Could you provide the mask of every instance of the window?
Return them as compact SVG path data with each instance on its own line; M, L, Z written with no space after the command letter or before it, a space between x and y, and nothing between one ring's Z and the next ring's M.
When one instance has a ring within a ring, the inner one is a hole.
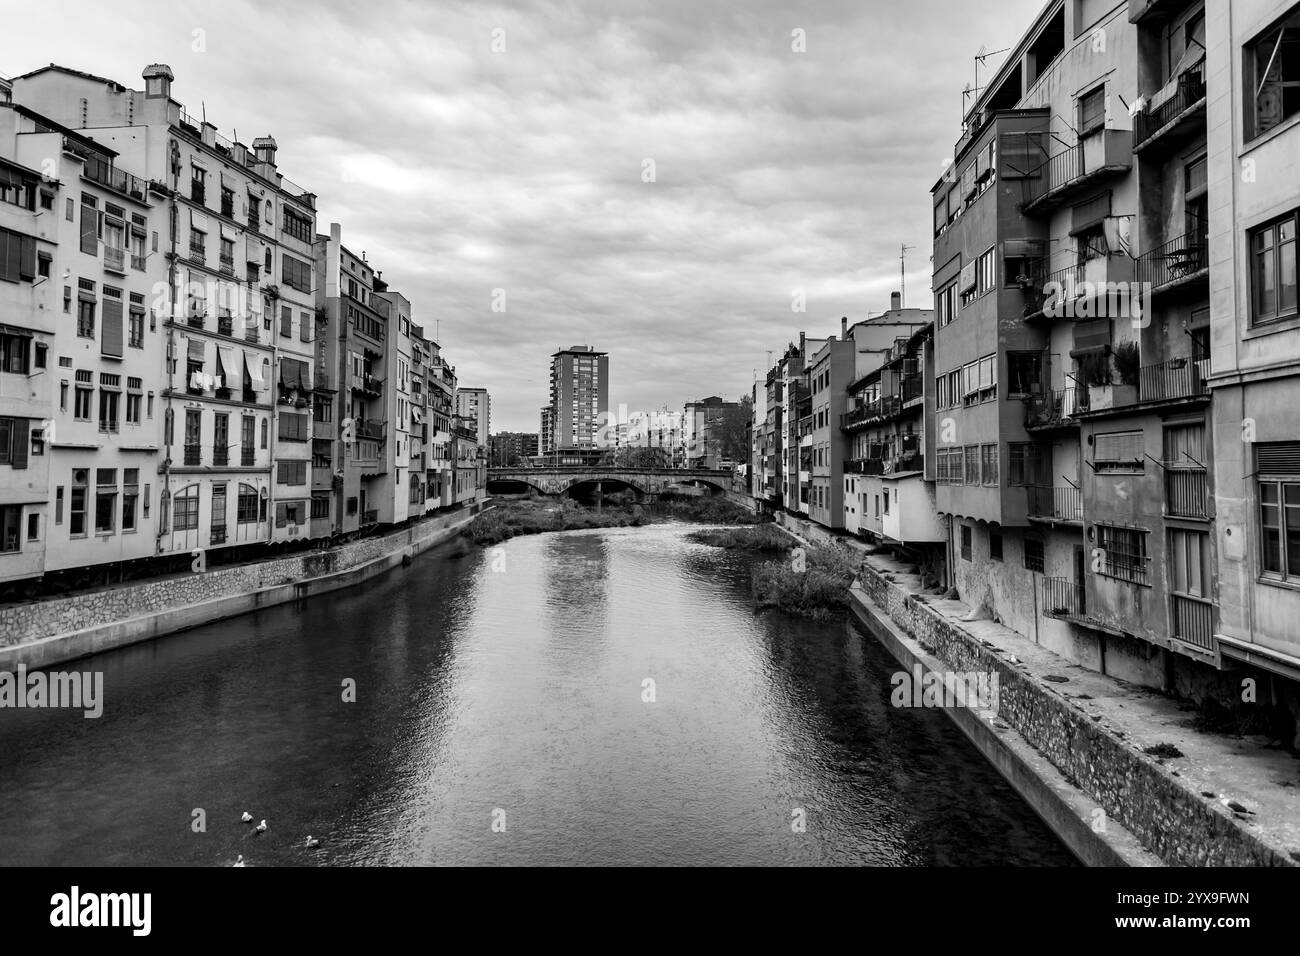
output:
M30 336L0 331L0 372L4 372L25 375L29 373L29 363L31 340Z
M1025 569L1035 572L1044 573L1044 542L1040 539L1033 537L1025 537L1024 542L1024 557L1023 564Z
M989 530L989 541L990 559L998 561L1003 561L1003 538L1001 532Z
M1246 135L1248 139L1264 134L1300 112L1300 10L1294 10L1245 47L1243 60L1244 80L1243 86L1247 92Z
M192 175L190 197L191 201L201 204L205 203L206 185L206 172L201 168L196 166L192 166Z
M1077 256L1076 261L1079 267L1095 259L1108 257L1110 253L1109 245L1106 239L1104 225L1099 224L1083 229L1075 234Z
M306 475L307 461L301 461L279 460L277 464L277 483L282 484L298 485L306 482Z
M1012 486L1031 486L1045 483L1044 474L1049 452L1047 448L1034 443L1010 443L1009 450L1008 484Z
M189 258L201 263L205 262L206 249L206 234L202 231L192 227L190 231L189 248Z
M120 392L115 389L106 389L101 387L99 394L99 432L111 433L119 431L119 406Z
M133 306L129 312L128 339L128 346L135 348L143 348L144 328L144 310Z
M92 417L92 402L93 398L92 375L91 371L78 370L76 374L76 386L74 400L74 419L79 420L90 421Z
M997 444L986 444L981 447L981 459L982 481L983 485L998 485L999 481L998 474L999 470L998 449Z
M330 515L330 498L326 495L313 495L311 499L310 510L310 516L313 520L318 519L328 519Z
M994 354L985 356L974 362L969 363L960 370L960 394L964 405L968 406L995 399L997 380L997 356Z
M69 515L70 521L69 530L70 536L84 536L86 532L86 523L88 469L74 469L70 490L69 509Z
M980 446L976 445L965 446L965 483L969 485L980 485Z
M0 464L9 465L15 468L27 469L28 461L30 420L25 418L7 418L0 418Z
M223 187L221 189L221 195L220 202L222 215L233 218L234 214L234 195L233 190Z
M183 461L186 466L196 466L201 464L201 410L195 409L185 409L184 457Z
M191 485L175 494L173 502L173 526L175 531L189 531L198 529L199 506L198 485Z
M1079 121L1078 134L1081 138L1103 127L1105 123L1105 109L1106 105L1105 86L1102 85L1083 95L1078 99Z
M283 215L283 230L286 234L303 242L312 243L314 230L311 218L302 215L286 205L282 207Z
M1094 438L1094 465L1097 472L1139 473L1144 471L1144 443L1143 432L1139 430L1097 434Z
M936 296L936 309L940 327L946 326L957 317L957 284L954 280L938 292Z
M252 416L243 416L241 422L241 465L245 467L253 466L255 457L255 435L256 419Z
M1300 442L1279 442L1275 443L1259 443L1256 447L1257 488L1259 497L1262 551L1261 568L1266 577L1300 583Z
M1297 212L1292 212L1279 219L1251 231L1249 235L1252 297L1252 324L1262 324L1295 316L1297 312L1297 271L1296 242Z
M1138 529L1096 524L1096 545L1102 552L1099 574L1133 583L1147 584L1147 564L1146 531Z
M981 295L995 288L996 284L996 258L994 249L990 249L979 257L977 261L977 278L976 295Z
M37 512L33 512L28 515L27 530L27 540L31 541L35 541L39 540L40 524L40 516Z
M136 531L136 518L139 495L139 468L125 468L123 474L122 532Z
M210 544L223 544L226 539L227 515L227 484L223 482L213 484L211 494L210 529Z
M117 486L117 469L96 469L95 528L96 534L112 534L115 530L116 504L118 491Z
M299 291L310 293L314 291L312 285L312 268L310 264L296 259L287 255L282 255L282 272L284 284Z
M281 336L288 337L292 337L292 309L288 306L281 306L280 327L279 331Z
M260 447L265 450L268 446L269 422L266 418L261 421L260 434Z
M237 503L237 523L242 524L256 523L258 519L259 498L256 488L240 482Z
M20 551L20 535L22 506L18 505L0 507L0 553L11 553Z
M91 338L95 338L95 313L96 303L93 298L87 298L83 296L78 299L78 323L77 332L78 336Z
M213 466L226 466L229 462L229 415L225 413L216 413L214 417Z
M1170 535L1170 583L1174 592L1188 597L1210 598L1209 538L1208 533L1184 530L1171 530Z
M1041 390L1042 353L1038 351L1012 351L1007 353L1008 375L1008 393L1014 395L1030 394Z
M962 525L960 542L961 554L962 559L969 561L972 557L972 530L970 526L966 525Z

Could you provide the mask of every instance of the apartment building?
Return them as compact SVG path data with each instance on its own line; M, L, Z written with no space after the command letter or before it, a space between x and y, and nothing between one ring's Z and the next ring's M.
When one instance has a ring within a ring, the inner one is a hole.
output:
M1210 308L1209 377L1213 414L1208 426L1213 438L1214 554L1217 558L1217 603L1213 643L1222 657L1294 679L1300 678L1300 464L1300 433L1295 410L1300 392L1300 314L1297 310L1296 232L1300 208L1300 3L1258 0L1212 0L1206 4L1205 127L1214 132L1208 154ZM1184 594L1193 582L1178 582Z
M384 393L384 419L389 425L390 441L385 445L386 465L392 477L393 494L391 508L386 501L381 505L379 519L381 523L398 523L423 512L423 501L414 499L424 484L417 457L416 468L412 463L413 438L420 426L416 423L412 405L413 349L410 301L400 293L385 288L377 292L375 297L387 303L390 333L386 340L386 366L390 371ZM376 279L382 283L381 274L376 273Z
M395 394L386 393L385 381L394 370L397 348L391 344L395 324L385 282L369 263L342 244L342 225L332 222L329 235L318 235L314 248L316 268L322 280L318 287L317 307L324 310L332 340L326 348L339 384L335 417L338 424L331 460L335 475L331 511L334 533L349 533L390 519L394 509L396 452L393 442L390 404Z
M537 433L514 432L500 432L490 437L490 447L489 464L493 467L510 467L526 463L539 455L539 437Z
M491 403L490 396L486 388L471 388L459 387L456 394L456 413L463 418L473 420L478 443L486 448L489 444Z
M608 355L584 344L557 351L551 355L549 412L543 415L542 426L543 453L556 455L562 463L578 464L598 460L605 449L600 447L600 433L609 416L608 390L609 386Z
M738 408L738 403L725 401L720 396L710 396L702 399L684 403L681 419L682 425L681 450L677 463L680 467L718 469L724 456L720 441L715 437L712 423L728 411Z
M431 339L425 338L428 356L426 366L426 474L426 497L434 508L453 505L453 463L455 459L455 445L453 437L454 401L457 386L456 371L443 358L439 344Z
M223 547L308 533L310 422L312 336L315 330L312 265L301 250L310 246L315 196L284 179L277 169L275 140L264 136L250 148L221 136L213 123L194 119L171 95L172 70L158 63L144 70L145 89L139 92L107 79L52 65L14 79L14 98L114 150L122 164L167 190L167 225L160 249L136 250L166 262L169 299L165 317L168 380L162 395L164 423L158 549L164 553ZM286 465L273 474L272 457L278 453Z
M809 412L801 432L801 471L808 474L806 499L801 495L801 504L806 503L809 517L831 530L845 527L843 480L847 443L840 426L849 384L855 376L855 341L847 333L847 319L843 319L840 337L831 336L809 356L804 378L807 386Z

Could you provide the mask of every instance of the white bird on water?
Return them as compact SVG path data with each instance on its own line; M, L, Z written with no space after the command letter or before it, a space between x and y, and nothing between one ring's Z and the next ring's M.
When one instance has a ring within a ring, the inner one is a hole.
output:
M259 822L259 824L255 827L255 831L260 834L265 832L267 829L267 824L265 818Z
M241 821L245 823L249 823L253 821L252 815L246 811L244 811L241 816Z
M306 838L305 846L308 848L314 848L318 846L320 842L319 840L314 838L310 835Z
M241 853L238 857L236 862L232 865L235 867L245 867L245 862Z

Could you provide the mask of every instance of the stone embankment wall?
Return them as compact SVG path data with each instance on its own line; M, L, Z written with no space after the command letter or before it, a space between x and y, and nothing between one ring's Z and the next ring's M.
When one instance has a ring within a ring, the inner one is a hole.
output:
M368 538L326 550L303 552L286 557L140 582L54 599L0 607L0 670L13 670L21 663L30 668L46 666L256 610L350 586L389 569L404 560L456 535L479 510L478 506L429 519L385 535Z
M869 566L863 566L859 580L861 594L947 671L997 673L999 686L997 717L1054 767L1070 783L1168 865L1263 866L1295 865L1291 860L1218 811L1187 786L1093 720L1064 697L1050 691L941 612Z

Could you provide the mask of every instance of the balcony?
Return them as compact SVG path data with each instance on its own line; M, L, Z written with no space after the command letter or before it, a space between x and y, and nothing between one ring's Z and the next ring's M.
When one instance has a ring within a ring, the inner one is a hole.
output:
M146 202L147 182L135 176L113 168L111 164L96 156L86 156L83 175L88 179L140 202Z
M219 272L224 275L230 276L234 276L234 260L233 255L221 254L219 258Z
M1039 485L1026 487L1027 497L1027 513L1030 518L1063 523L1080 524L1083 519L1082 493L1080 489L1072 486L1059 487Z
M1204 467L1190 467L1166 463L1164 473L1165 495L1165 512L1168 516L1207 520L1211 517L1208 488L1207 471Z
M1172 597L1172 614L1173 636L1183 642L1208 651L1214 651L1213 628L1213 604L1203 599L1174 593Z
M126 275L126 254L124 249L111 247L112 246L104 245L104 266L105 270L121 275Z
M225 445L214 445L213 449L212 462L214 466L223 467L229 465L229 448Z
M233 336L233 317L228 314L218 315L217 324L217 330L219 334L227 336Z
M1203 132L1205 128L1206 88L1204 77L1204 60L1186 70L1152 98L1158 105L1147 104L1144 110L1136 114L1134 125L1134 152L1171 149L1198 129Z
M248 447L241 447L241 467L254 467L255 463L255 449Z
M1088 410L1088 394L1087 389L1071 386L1046 392L1033 394L1026 404L1026 428L1041 428L1070 427L1078 424L1075 415Z
M355 436L359 439L383 440L385 436L385 426L383 421L372 419L356 419L354 428Z
M191 242L189 245L189 259L194 262L200 265L205 264L206 258L205 246L203 244Z
M1138 400L1142 402L1167 401L1206 397L1210 394L1202 374L1202 363L1186 357L1181 357L1141 367L1139 371Z
M1185 234L1169 241L1143 254L1137 261L1137 279L1152 296L1198 284L1201 279L1208 289L1208 242L1203 235Z
M1041 214L1059 207L1099 181L1115 174L1129 171L1132 164L1132 132L1127 130L1104 129L1090 134L1076 144L1049 158L1036 169L1034 177L1026 180L1028 193L1022 207L1025 214Z
M146 268L146 257L142 255L138 255L132 254L130 257L130 267L134 270L143 272Z
M374 525L378 523L378 512L376 508L362 513L361 518L361 523L363 526L368 525Z
M879 457L871 458L852 459L845 461L844 472L849 474L870 475L883 475L885 471L885 460Z
M904 404L923 397L923 380L918 374L917 376L908 376L903 379L901 391L901 399Z
M375 397L382 396L384 381L368 373L352 373L349 385L351 390Z
M1045 577L1042 583L1042 600L1041 605L1044 615L1051 617L1081 619L1086 617L1086 594L1084 588L1063 578Z

